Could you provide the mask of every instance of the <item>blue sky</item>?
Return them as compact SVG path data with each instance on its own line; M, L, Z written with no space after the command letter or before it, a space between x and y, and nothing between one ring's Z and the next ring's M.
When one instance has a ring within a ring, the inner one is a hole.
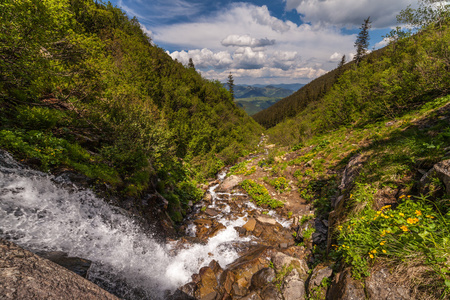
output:
M417 0L254 0L246 1L224 0L114 0L110 2L126 11L129 16L136 16L155 44L166 50L169 55L185 64L192 58L197 69L205 78L225 81L231 71L237 84L251 84L306 83L336 67L343 55L350 59L354 52L354 41L364 19L370 16L372 21L370 48L379 48L385 44L382 37L396 25L396 14L410 4L415 5Z

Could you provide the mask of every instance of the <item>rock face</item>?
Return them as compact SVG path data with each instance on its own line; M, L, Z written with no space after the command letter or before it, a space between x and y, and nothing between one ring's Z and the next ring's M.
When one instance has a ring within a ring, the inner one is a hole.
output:
M366 300L365 291L363 285L359 282L355 281L351 276L351 272L349 268L337 274L333 281L328 294L327 299L330 300ZM377 297L372 299L378 299Z
M345 169L339 189L344 190L348 189L359 172L362 166L363 162L363 158L360 153L351 158Z
M393 280L391 275L388 270L384 268L380 270L372 273L370 277L366 281L366 288L369 298L369 299L390 300L403 300L412 299L410 292L410 290L402 286L397 286L395 283L395 279Z
M431 180L431 178L436 177L441 180L444 184L445 185L447 194L450 194L450 160L444 160L434 165L432 169L426 174L424 175L420 181L422 187L429 183Z
M23 249L8 241L0 239L0 279L1 277L0 291L1 299L88 299L120 299L115 296L110 294L94 284L74 273L52 262Z

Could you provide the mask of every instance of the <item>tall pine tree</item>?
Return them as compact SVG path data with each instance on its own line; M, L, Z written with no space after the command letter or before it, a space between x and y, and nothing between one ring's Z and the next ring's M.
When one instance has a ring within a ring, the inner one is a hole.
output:
M357 65L358 65L362 58L367 54L368 50L370 37L369 36L369 29L371 28L371 24L370 17L366 18L364 22L360 28L361 30L358 35L356 41L354 45L356 49L356 54L354 58L355 61Z
M229 88L229 92L231 93L232 99L234 102L234 80L232 75L230 71L230 74L229 74L227 83Z

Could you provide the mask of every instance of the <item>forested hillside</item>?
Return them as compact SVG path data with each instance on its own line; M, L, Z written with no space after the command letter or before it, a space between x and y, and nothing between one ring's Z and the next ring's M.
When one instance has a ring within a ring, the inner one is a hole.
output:
M203 79L194 69L188 68L173 60L161 49L157 47L141 29L137 19L129 19L122 10L100 1L86 0L22 0L18 1L8 0L0 3L0 109L0 147L12 152L15 156L45 171L72 169L100 182L105 182L123 194L135 196L150 188L156 187L170 202L173 220L181 220L180 207L202 196L193 179L200 180L213 176L220 168L235 161L258 143L261 127L235 105L230 94L220 83Z
M450 83L448 42L450 38L450 32L448 21L432 25L419 33L408 37L402 37L401 33L397 34L397 39L381 51L366 56L357 66L353 63L345 65L346 69L338 75L339 68L310 83L312 85L323 81L322 87L326 87L326 93L316 89L315 97L310 101L292 101L292 106L282 107L288 103L287 99L293 99L299 95L305 99L308 91L306 86L290 97L277 103L272 107L253 116L259 123L267 127L277 124L281 120L285 120L269 130L275 141L286 145L298 144L313 134L346 126L359 126L385 118L394 120L410 109L434 98L448 94Z

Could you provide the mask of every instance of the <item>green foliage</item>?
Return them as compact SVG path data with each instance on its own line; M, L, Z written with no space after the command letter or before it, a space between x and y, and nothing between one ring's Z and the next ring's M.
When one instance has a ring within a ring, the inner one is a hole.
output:
M441 289L444 294L450 292L443 282L448 279L450 268L447 259L449 252L450 215L447 208L436 209L436 204L430 201L425 197L419 197L413 200L409 196L395 209L391 209L390 204L377 211L370 209L364 210L357 218L353 218L339 227L339 245L336 246L337 250L342 256L345 262L352 265L355 277L367 276L368 265L379 257L393 259L399 262L405 260L422 259L436 270L441 278Z
M5 0L0 5L0 70L0 104L2 109L0 145L22 158L37 158L43 171L62 166L68 166L88 176L109 182L125 193L136 196L148 189L155 176L162 178L160 187L167 192L171 213L177 221L183 213L182 205L189 199L194 201L200 198L193 179L202 180L213 176L226 164L231 164L257 144L261 128L231 101L229 92L219 83L206 80L192 68L187 68L172 59L161 49L151 44L150 39L142 30L136 18L129 19L121 9L94 0L18 0Z
M335 81L330 83L326 93L310 102L300 102L295 117L286 110L280 113L280 119L285 120L268 131L271 141L287 145L294 145L305 142L309 137L318 133L337 129L342 126L364 126L381 119L389 119L394 120L400 117L412 107L420 105L439 96L445 95L449 92L450 80L447 70L450 66L448 59L448 47L450 39L450 31L447 20L436 27L428 27L419 33L408 38L401 39L380 50L373 52L365 57L359 64L357 68L349 68L338 77ZM298 92L305 97L306 90L302 91L306 86ZM281 101L272 107L274 114L277 106Z
M288 180L284 177L277 177L279 178L275 178L268 180L266 180L266 182L273 186L277 191L278 193L282 193L286 191L289 192L290 190L290 188Z
M269 193L266 188L262 185L255 182L252 180L248 179L246 180L245 180L240 184L244 190L246 190L249 195L252 199L257 205L264 206L266 205L270 207L276 209L274 208L282 207L284 206L283 202L277 200L270 197Z

